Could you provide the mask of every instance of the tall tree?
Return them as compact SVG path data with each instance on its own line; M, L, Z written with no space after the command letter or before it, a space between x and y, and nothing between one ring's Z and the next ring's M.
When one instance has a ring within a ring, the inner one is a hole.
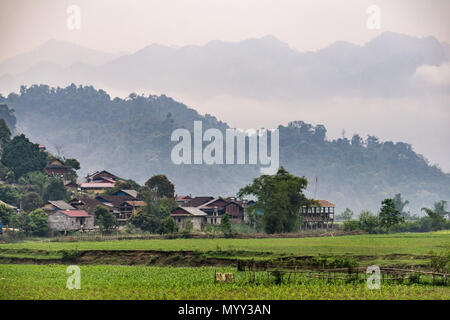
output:
M401 216L401 212L397 210L395 206L394 200L390 198L383 200L379 215L380 226L388 231L392 229L394 227L399 224L404 220Z
M151 233L155 233L159 230L160 226L160 222L156 215L155 215L144 209L140 210L130 218L130 223L143 231L146 231Z
M395 207L401 214L401 216L405 218L408 217L408 213L406 212L404 212L404 208L409 204L409 201L407 200L403 200L403 199L400 193L397 193L393 199L394 201Z
M421 210L426 212L428 216L431 220L431 230L435 231L438 230L443 229L445 224L445 215L449 215L450 213L446 211L447 203L447 201L442 200L434 203L434 207L433 209L427 208L422 208Z
M15 137L4 146L2 154L2 163L13 171L15 174L16 179L29 172L36 171L42 171L46 165L46 161L47 157L45 153L39 150L39 146L29 141L30 140L22 134Z
M65 165L70 167L74 169L75 170L79 170L80 168L80 162L78 160L73 158L70 158L65 160Z
M256 209L262 209L264 212L263 220L264 228L267 233L291 232L298 230L300 219L300 207L312 205L313 201L306 198L303 192L307 185L307 179L304 177L297 177L289 173L281 166L275 175L263 175L258 178L254 179L253 183L245 187L240 189L237 195L241 198L246 195L254 195L257 199L254 205Z
M164 175L160 174L161 175L156 175L150 178L145 184L146 187L153 193L157 195L157 197L161 198L165 197L169 198L173 198L174 196L175 188L173 183Z

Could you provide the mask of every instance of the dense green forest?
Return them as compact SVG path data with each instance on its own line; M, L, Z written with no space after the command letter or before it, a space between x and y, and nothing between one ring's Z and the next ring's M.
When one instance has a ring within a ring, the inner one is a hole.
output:
M19 94L11 93L6 97L0 96L0 104L6 104L10 109L0 109L0 118L14 112L18 122L13 124L11 117L5 120L15 133L25 133L31 140L44 145L57 156L77 158L81 163L80 175L100 169L106 169L120 176L136 180L142 184L147 177L160 173L166 174L175 185L177 194L208 195L232 195L260 174L257 165L173 165L170 159L170 152L176 143L170 141L171 132L178 127L192 129L194 120L203 120L203 129L212 128L225 129L229 126L210 115L200 115L194 110L166 96L139 96L131 93L126 99L112 98L104 91L89 86L79 87L72 85L65 88L53 88L43 85L22 87ZM290 172L298 176L306 176L309 182L306 194L313 197L317 187L317 198L323 198L335 203L339 212L348 207L358 213L361 209L371 209L376 213L382 200L400 193L408 200L411 213L419 213L421 207L426 207L439 200L450 200L450 175L429 164L423 156L415 153L411 145L402 142L380 141L375 136L344 138L329 140L326 136L326 128L322 125L315 126L299 121L295 121L286 126L280 126L280 163Z

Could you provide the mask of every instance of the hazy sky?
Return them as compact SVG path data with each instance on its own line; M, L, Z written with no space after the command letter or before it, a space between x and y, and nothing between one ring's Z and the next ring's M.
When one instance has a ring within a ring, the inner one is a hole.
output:
M225 40L234 41L271 34L301 51L314 50L325 46L337 40L342 40L362 44L385 30L419 36L433 35L441 41L450 42L450 30L448 23L450 16L450 0L317 0L311 1L277 0L71 0L0 0L0 60L34 48L49 39L65 40L96 49L115 52L122 51L135 51L152 43L171 45L203 44L211 40ZM81 10L81 30L69 30L66 26L67 6L77 4ZM366 26L368 15L365 9L374 4L381 8L381 30L369 30Z
M308 51L320 49L336 41L346 41L362 45L386 30L416 36L433 36L441 41L450 43L450 0L332 0L297 1L291 0L76 0L0 0L0 60L31 50L50 39L64 40L95 49L110 52L133 52L153 43L177 46L193 44L201 45L213 40L237 41L250 38L260 37L270 34L300 51ZM322 101L310 102L294 103L290 112L280 112L280 102L247 100L237 97L220 96L208 101L200 101L181 94L166 92L177 100L185 103L203 113L208 112L236 127L269 127L292 120L303 120L326 125L331 137L339 136L342 128L346 128L348 136L357 131L360 135L374 134L383 139L405 141L412 144L418 152L422 153L434 163L438 163L450 173L450 156L448 152L450 103L449 95L432 95L420 101L404 99L385 100L381 98L366 100L338 97ZM449 84L450 65L437 68L418 70L416 77L425 77L437 83ZM65 10L71 5L78 5L81 10L81 30L69 30L66 25L68 14ZM369 16L366 10L371 5L377 5L381 10L381 28L377 30L368 29L366 23ZM149 93L148 88L143 88L143 92ZM386 121L388 113L391 122Z

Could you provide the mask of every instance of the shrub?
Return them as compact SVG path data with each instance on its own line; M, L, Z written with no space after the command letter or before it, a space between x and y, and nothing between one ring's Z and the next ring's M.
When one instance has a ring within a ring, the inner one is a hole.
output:
M448 252L438 253L431 253L430 263L430 267L433 271L443 273L449 273L450 269L450 251L446 251Z
M80 252L76 249L74 250L62 250L62 260L65 261L70 261L72 262L77 260L77 258L81 256L81 252Z
M358 221L351 220L349 221L345 221L344 224L344 231L349 231L360 230L360 226Z

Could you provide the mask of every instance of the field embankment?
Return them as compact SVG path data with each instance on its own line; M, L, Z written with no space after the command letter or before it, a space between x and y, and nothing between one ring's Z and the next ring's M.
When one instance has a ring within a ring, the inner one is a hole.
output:
M450 249L450 232L412 233L377 235L359 235L332 237L288 238L252 239L180 239L164 240L160 239L144 240L126 240L67 242L29 241L0 245L0 263L27 263L40 264L63 263L133 265L179 266L235 266L239 260L252 260L263 263L279 264L288 263L307 264L312 257L340 257L344 259L353 260L359 265L376 264L382 266L409 267L407 266L423 267L428 264L431 252L443 252Z

